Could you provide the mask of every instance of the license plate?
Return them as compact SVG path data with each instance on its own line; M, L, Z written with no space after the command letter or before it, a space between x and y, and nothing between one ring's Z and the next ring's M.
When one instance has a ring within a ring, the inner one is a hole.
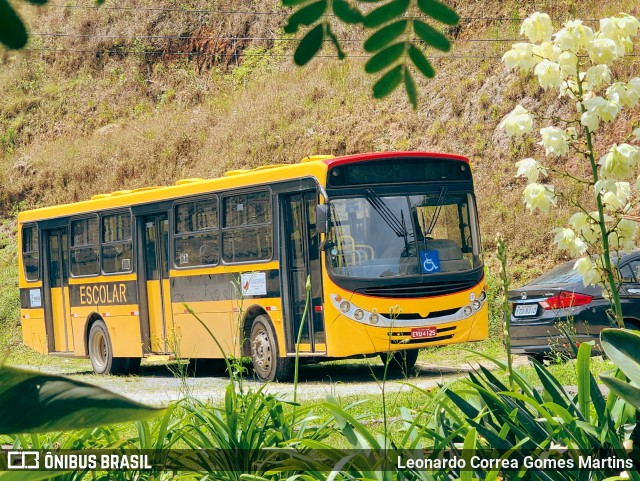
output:
M430 327L411 328L411 339L418 339L435 337L437 334L437 328L434 326L428 326Z
M516 305L514 314L517 316L533 316L537 314L538 304L524 304L522 305Z

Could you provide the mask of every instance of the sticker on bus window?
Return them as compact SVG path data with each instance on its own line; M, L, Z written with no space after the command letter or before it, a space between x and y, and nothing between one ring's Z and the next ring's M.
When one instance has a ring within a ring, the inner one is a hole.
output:
M429 250L427 251L420 251L420 261L422 273L427 274L440 272L440 263L439 254L437 250Z
M131 263L130 259L122 259L122 261L121 270L126 271L131 269Z
M259 296L267 294L266 281L266 272L253 272L251 273L245 273L241 274L241 287L243 296Z
M37 308L42 307L41 300L41 294L40 289L32 289L29 291L30 299L30 307L33 308Z
M184 265L189 263L189 254L187 253L183 253L179 254L179 261L180 265Z

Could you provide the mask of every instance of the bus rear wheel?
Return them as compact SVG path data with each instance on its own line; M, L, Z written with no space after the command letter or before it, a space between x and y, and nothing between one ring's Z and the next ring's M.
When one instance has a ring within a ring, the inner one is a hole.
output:
M410 349L412 350L397 351L390 353L379 353L384 366L388 363L388 372L401 373L408 375L410 370L415 366L419 353L419 349Z
M262 381L275 381L273 380L285 381L289 379L291 374L292 363L290 358L280 356L277 340L274 329L269 319L266 315L256 316L253 322L250 335L251 356L254 371L258 379Z
M118 374L135 373L139 371L141 358L117 358L113 356L113 351L110 338L106 324L101 320L97 320L91 327L89 335L88 346L89 355L94 372L98 374Z

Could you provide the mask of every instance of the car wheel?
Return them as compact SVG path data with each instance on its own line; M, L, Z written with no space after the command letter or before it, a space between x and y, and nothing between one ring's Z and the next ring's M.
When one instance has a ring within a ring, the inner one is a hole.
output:
M290 379L292 367L292 359L280 356L276 335L270 320L268 316L262 315L255 318L252 325L250 336L251 355L253 367L256 377L262 381L272 381L274 380L285 381Z
M407 374L416 364L419 352L419 349L412 349L410 350L398 351L391 353L380 353L380 357L384 366L388 363L388 372Z

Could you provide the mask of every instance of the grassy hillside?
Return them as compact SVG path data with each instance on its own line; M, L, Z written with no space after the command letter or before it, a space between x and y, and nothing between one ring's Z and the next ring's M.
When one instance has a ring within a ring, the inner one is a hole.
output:
M186 177L215 177L230 169L296 161L310 154L345 154L369 151L405 149L433 150L461 153L473 159L485 250L490 258L498 229L508 238L516 278L528 279L561 258L551 246L550 228L562 224L570 212L565 208L547 215L528 215L520 198L524 183L514 178L514 163L524 157L542 154L536 144L515 148L495 126L519 101L532 108L544 101L556 108L554 94L543 92L527 79L503 69L499 59L518 35L519 20L536 10L548 11L558 22L571 16L593 19L623 11L640 16L640 5L630 0L606 2L562 0L528 2L504 1L449 2L462 15L461 25L447 32L456 40L450 56L434 61L438 77L421 83L420 109L413 111L402 92L381 101L371 100L370 89L374 79L364 74L356 43L347 43L352 59L342 62L332 58L318 58L302 70L291 63L292 43L282 32L287 12L273 2L254 0L218 2L140 0L123 3L108 2L102 9L53 6L41 8L18 5L33 33L29 52L0 52L0 216L5 220L1 238L11 253L15 249L11 216L20 209L86 199L94 194L149 185L164 185ZM640 115L639 110L605 128L614 136ZM340 39L362 40L364 33L358 30L339 30ZM632 71L639 64L633 56L622 69ZM15 254L2 257L13 269ZM328 46L322 54L335 55Z

